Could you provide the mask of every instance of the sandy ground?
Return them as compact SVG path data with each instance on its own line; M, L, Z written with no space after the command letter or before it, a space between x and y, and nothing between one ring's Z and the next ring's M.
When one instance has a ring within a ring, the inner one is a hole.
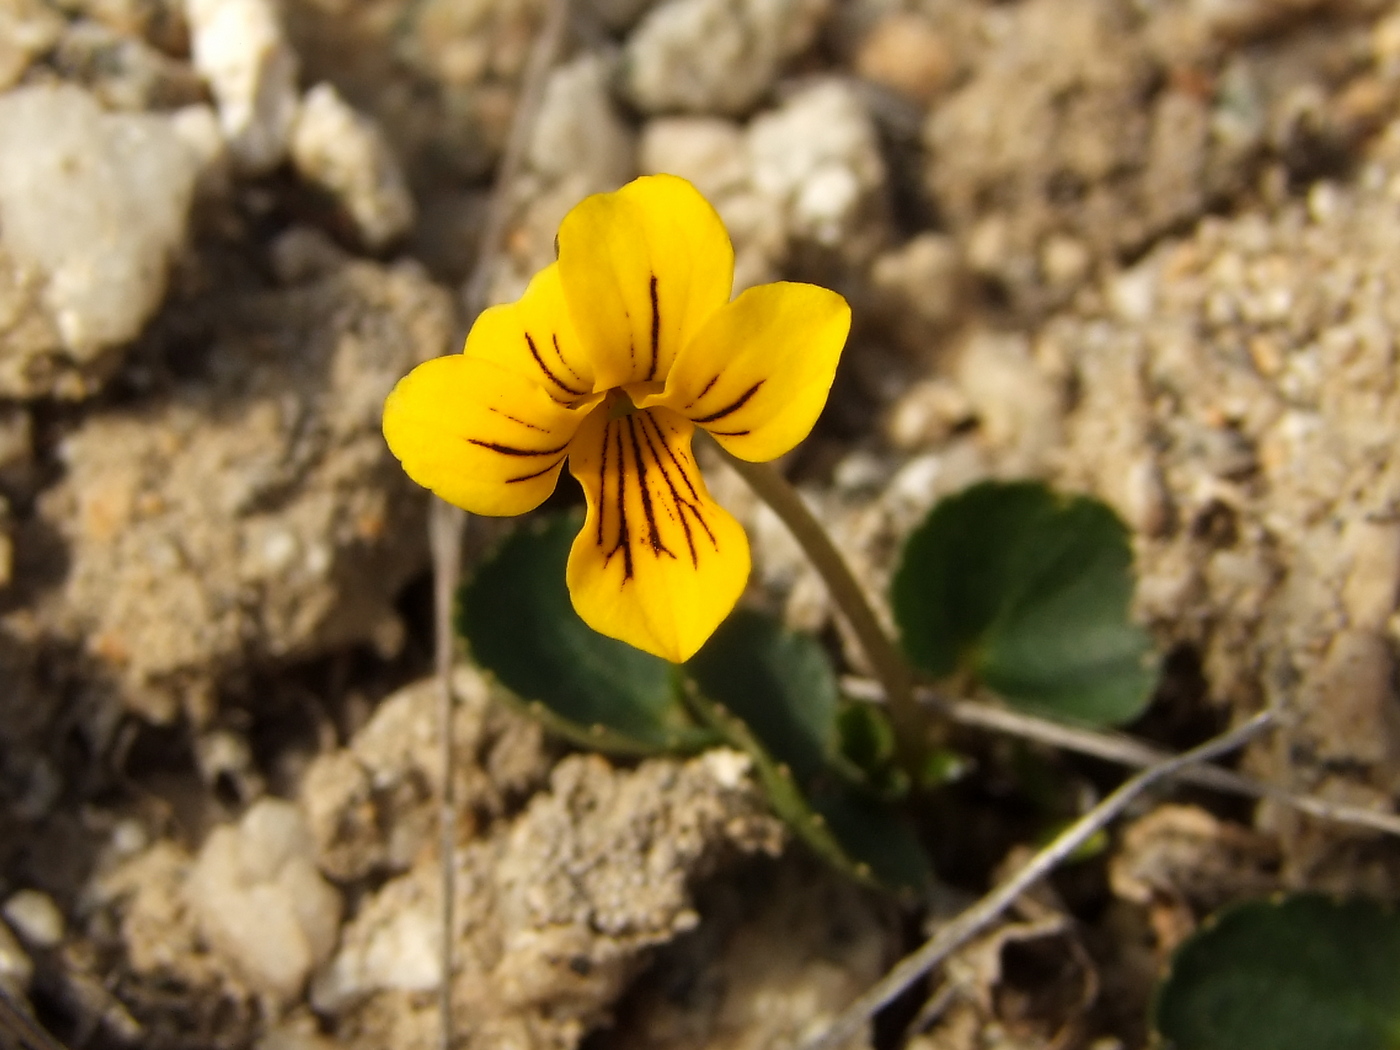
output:
M415 1050L436 1044L438 853L426 498L403 477L378 434L381 399L411 365L460 344L463 292L543 3L518 0L0 0L0 982L75 1047ZM822 282L848 296L856 321L827 414L787 465L874 593L883 590L897 540L938 498L984 477L1036 477L1108 500L1132 528L1140 578L1136 609L1166 654L1163 683L1135 734L1180 749L1269 704L1285 710L1288 726L1244 756L1247 771L1289 789L1389 812L1400 784L1395 659L1400 552L1400 393L1394 380L1400 263L1400 7L1363 0L577 0L565 57L547 78L489 294L510 300L551 256L557 222L577 199L657 170L686 175L714 202L734 235L739 288L779 277ZM1116 783L1108 767L978 734L959 739L974 772L926 806L923 826L944 884L924 914L850 885L788 841L736 753L619 763L571 751L495 700L478 672L459 668L456 1012L462 1047L531 1050L735 1050L790 1046L870 984L938 916L971 898L1043 833ZM1144 1004L1165 957L1215 907L1283 887L1398 896L1400 852L1392 841L1193 791L1140 807L1096 856L1066 869L944 970L945 1007L909 1045L920 1050L1144 1047ZM749 528L757 561L749 598L830 639L857 672L817 580L772 518L718 465L711 486ZM886 1048L921 1003L904 1002L859 1045ZM471 522L469 559L500 535L499 523Z

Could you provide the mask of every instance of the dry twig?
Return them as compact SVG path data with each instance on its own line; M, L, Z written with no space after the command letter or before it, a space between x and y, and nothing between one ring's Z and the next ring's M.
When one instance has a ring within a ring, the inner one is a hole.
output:
M983 932L1025 891L1056 868L1119 815L1147 789L1188 767L1211 760L1240 747L1274 723L1274 712L1266 711L1229 731L1181 755L1173 756L1136 774L1053 840L1012 876L943 927L930 940L895 966L884 978L847 1008L828 1029L802 1046L801 1050L834 1050L850 1041L878 1012L963 945Z
M1001 733L1090 756L1132 768L1145 768L1169 759L1171 754L1123 734L1080 728L985 703L954 699L923 687L915 691L916 700L931 707L955 724ZM1321 819L1400 837L1400 816L1296 793L1220 767L1202 764L1185 767L1175 774L1176 780L1239 796L1275 801ZM880 684L872 680L851 676L843 679L843 689L854 698L878 702L883 696Z

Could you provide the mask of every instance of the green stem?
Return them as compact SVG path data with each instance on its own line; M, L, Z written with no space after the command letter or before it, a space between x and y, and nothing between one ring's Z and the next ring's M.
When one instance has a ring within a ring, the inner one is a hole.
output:
M745 462L725 452L726 458L755 492L783 521L822 578L831 597L857 637L874 674L883 687L901 751L906 758L913 759L920 752L930 726L914 701L912 674L879 621L866 596L846 562L801 497L772 464Z

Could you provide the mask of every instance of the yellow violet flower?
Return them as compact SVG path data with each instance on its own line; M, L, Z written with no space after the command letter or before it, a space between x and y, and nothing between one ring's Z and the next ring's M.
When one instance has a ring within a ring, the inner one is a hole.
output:
M739 600L751 567L744 530L709 495L690 448L695 426L702 427L737 458L759 462L782 455L809 434L826 400L850 325L850 308L838 293L805 283L774 283L751 288L731 301L734 250L718 214L690 183L676 176L639 177L617 192L590 196L565 216L557 237L557 260L534 277L519 301L486 309L473 325L462 354L427 361L401 380L387 400L382 424L386 440L410 477L447 501L479 515L517 515L535 508L551 494L565 460L587 496L587 517L568 558L567 582L576 611L595 630L672 661L683 662L695 653Z

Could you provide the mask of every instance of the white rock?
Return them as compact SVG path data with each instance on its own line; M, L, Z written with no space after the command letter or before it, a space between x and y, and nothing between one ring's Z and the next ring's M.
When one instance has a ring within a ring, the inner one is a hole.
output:
M407 231L415 217L415 206L397 159L377 123L345 102L330 84L322 82L304 96L290 145L293 162L302 176L328 190L352 217L362 241L371 248L380 248Z
M679 116L652 120L644 128L639 146L639 163L644 174L669 173L686 178L713 204L720 197L747 188L749 168L743 130L735 123L724 118Z
M751 109L771 87L785 61L810 45L829 7L829 0L671 0L648 13L626 44L625 87L630 99L645 113L676 111L736 115Z
M197 71L206 79L217 103L220 122L234 160L241 170L252 175L270 170L284 159L298 107L297 58L285 37L279 12L272 0L186 0L186 13L190 28L192 60Z
M43 284L42 301L68 354L83 364L104 348L133 339L164 294L168 257L184 241L189 203L200 162L162 115L104 113L84 91L70 86L39 86L15 90L0 99L0 246L20 270L36 275Z
M441 972L441 914L437 896L424 891L418 880L403 878L388 883L353 920L356 932L312 983L309 1001L317 1011L333 1013L366 994L383 989L425 993L439 985Z
M548 179L559 179L574 173L588 173L590 183L601 185L620 183L630 178L634 170L632 137L613 108L609 88L614 63L599 54L587 53L556 69L546 82L540 108L531 135L527 156L531 169Z
M204 939L252 988L285 1002L297 996L313 968L328 960L334 948L341 914L340 894L316 871L310 834L297 808L283 800L263 799L250 808L238 825L218 828L210 835L195 862L185 892Z
M31 948L50 949L59 945L64 938L65 922L61 911L50 895L34 889L22 889L11 895L0 910L8 924Z
M868 214L872 196L884 185L885 171L873 121L853 87L843 80L831 79L817 82L792 97L778 109L761 115L752 122L748 137L752 183L759 192L786 210L791 234L831 247L847 241Z

